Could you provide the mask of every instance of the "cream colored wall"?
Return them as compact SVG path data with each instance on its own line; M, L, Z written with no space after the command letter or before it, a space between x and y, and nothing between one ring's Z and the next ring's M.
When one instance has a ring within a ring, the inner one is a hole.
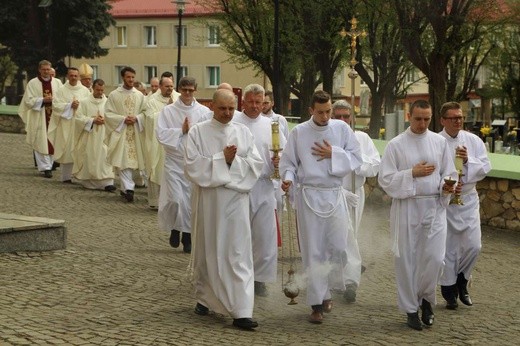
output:
M127 47L117 47L117 34L116 27L110 27L110 35L101 41L101 47L109 49L109 55L93 59L71 59L71 66L78 66L84 62L98 66L98 77L105 80L107 93L116 88L118 79L115 66L132 66L136 71L136 79L148 83L145 79L145 66L157 66L159 75L165 71L169 71L176 75L177 55L177 50L175 46L174 27L179 24L177 19L165 19L142 18L138 19L116 19L116 26L127 26ZM270 85L265 85L267 80L263 74L259 74L251 68L239 69L239 67L226 61L230 56L220 47L208 46L207 41L207 26L199 20L191 18L183 18L182 24L187 26L188 34L188 46L181 48L181 65L188 67L188 74L196 79L198 83L198 90L196 97L200 99L210 99L215 91L215 87L208 87L209 82L206 73L206 66L220 66L220 81L229 83L234 87L242 88L251 83L258 83L270 89ZM156 26L157 47L147 47L144 34L145 26Z

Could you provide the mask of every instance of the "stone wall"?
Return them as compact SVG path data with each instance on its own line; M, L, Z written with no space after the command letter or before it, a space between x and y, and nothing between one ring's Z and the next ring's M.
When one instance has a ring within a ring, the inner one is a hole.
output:
M0 133L2 132L13 133L25 133L25 125L21 119L16 113L16 115L10 114L0 114Z
M480 199L480 208L481 224L514 231L520 231L520 181L488 177L477 184L477 189ZM368 178L365 187L367 199L367 203L380 203L391 204L391 198L382 191L377 182L377 178Z

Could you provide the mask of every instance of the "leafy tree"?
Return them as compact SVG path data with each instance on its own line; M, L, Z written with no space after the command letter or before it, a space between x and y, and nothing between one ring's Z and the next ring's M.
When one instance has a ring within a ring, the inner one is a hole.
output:
M17 68L8 55L0 55L0 99L1 99L5 96L5 92L4 89L6 85L7 81L9 81L13 77L16 72Z
M406 58L401 43L401 30L397 23L397 19L388 2L383 0L363 0L358 8L359 17L363 19L368 35L365 39L359 41L356 59L360 62L355 66L355 70L367 85L371 94L371 109L369 135L373 138L378 138L381 125L383 108L387 112L394 112L395 104L397 99L404 96L407 86L405 79L406 75L413 67Z
M448 99L455 100L457 88L459 91L459 98L464 98L473 86L471 82L479 68L493 47L485 44L481 44L491 23L489 14L496 13L497 0L393 0L394 10L397 14L399 25L402 31L401 42L408 58L428 79L429 91L434 116L430 127L436 131L440 130L439 111L442 104ZM469 74L463 78L459 74L464 67ZM465 54L470 52L470 47L479 51L472 54ZM457 86L460 82L464 86Z
M100 47L99 42L109 34L108 28L115 23L108 11L111 7L108 0L91 0L87 2L80 0L43 0L9 1L4 0L0 10L0 43L8 48L9 54L15 63L22 69L28 71L29 76L35 76L37 72L37 65L40 60L45 59L55 63L67 56L78 58L92 58L108 54L108 50Z

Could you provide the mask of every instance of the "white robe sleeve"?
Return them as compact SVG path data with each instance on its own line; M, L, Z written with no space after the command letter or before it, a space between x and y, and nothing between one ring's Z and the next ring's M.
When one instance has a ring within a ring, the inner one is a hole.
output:
M416 193L415 184L415 180L412 176L412 169L398 170L397 165L398 156L399 154L394 146L390 142L386 148L381 161L381 165L378 178L378 182L381 187L391 198L400 199L405 199L414 196Z
M156 137L159 142L164 146L166 150L171 150L178 151L180 147L183 136L182 127L173 127L171 123L167 119L173 116L171 109L164 107L160 113L157 122L157 126L155 130Z
M330 161L331 165L329 170L329 174L339 177L343 177L360 167L362 163L362 157L361 152L360 145L355 136L353 131L348 127L348 139L344 147L342 148L336 146L332 146L332 156Z
M462 180L465 184L470 183L476 183L481 180L484 179L491 169L491 166L484 143L479 139L477 137L477 141L472 141L470 145L472 146L468 148L468 159L467 163L463 166L463 175Z
M252 136L249 133L249 140L242 140L237 143L238 147L246 147L243 155L237 154L230 167L226 164L223 149L210 156L205 156L201 149L204 138L204 134L201 133L199 126L195 125L189 132L186 146L185 165L185 172L191 181L197 185L204 188L213 188L222 186L240 192L249 192L252 188L260 175L263 165L263 161L254 143Z
M381 161L380 155L372 140L368 136L360 142L362 149L362 165L356 170L355 174L365 177L372 177L376 176L379 170L380 165Z

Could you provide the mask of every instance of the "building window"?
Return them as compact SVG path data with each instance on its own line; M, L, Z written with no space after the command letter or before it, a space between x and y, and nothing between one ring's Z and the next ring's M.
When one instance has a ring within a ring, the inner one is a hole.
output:
M209 46L219 46L220 44L220 27L216 25L210 25L208 28L208 42Z
M118 82L115 84L119 85L123 84L123 80L121 74L121 70L126 66L115 66L116 78L113 80L115 80Z
M150 81L152 78L157 77L157 66L145 66L145 79L146 81Z
M410 69L406 74L406 75L405 79L406 83L411 84L415 83L417 81L416 70L414 69Z
M144 27L145 35L145 42L146 46L151 47L155 47L157 46L156 31L156 27L154 26L146 26Z
M179 79L183 77L188 76L188 70L187 66L182 66L181 64L180 75ZM174 75L174 79L177 80L177 65L174 65L171 71L172 71L173 75Z
M92 80L94 80L98 79L98 66L96 65L90 65L92 68L93 72L92 76Z
M208 66L207 68L208 82L208 87L217 87L220 83L220 67L216 66Z
M184 25L182 25L181 28L181 46L187 46L187 27ZM179 26L175 26L175 46L179 47L178 40L178 34Z
M116 26L117 36L117 46L120 47L126 47L127 45L126 27L124 26L118 26L117 28Z

